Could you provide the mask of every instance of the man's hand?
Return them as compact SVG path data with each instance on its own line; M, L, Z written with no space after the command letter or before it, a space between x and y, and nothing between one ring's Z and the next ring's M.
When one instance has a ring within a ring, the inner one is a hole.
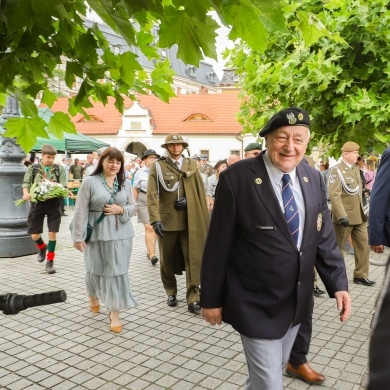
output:
M157 221L152 223L152 226L155 232L159 237L163 238L164 234L163 236L164 227L161 222L162 221Z
M83 252L87 245L84 241L80 241L82 242L74 242L73 244L74 248L81 252Z
M214 325L218 324L218 325L222 324L222 308L202 308L201 312L202 316L210 325Z
M335 296L338 310L340 311L340 321L343 323L347 321L351 313L351 299L349 293L346 291L339 291L335 293Z
M339 218L339 222L340 222L342 226L347 227L349 226L349 222L347 217L345 217L340 219Z
M384 251L384 245L371 245L370 247L372 251L374 251L376 253L383 253Z

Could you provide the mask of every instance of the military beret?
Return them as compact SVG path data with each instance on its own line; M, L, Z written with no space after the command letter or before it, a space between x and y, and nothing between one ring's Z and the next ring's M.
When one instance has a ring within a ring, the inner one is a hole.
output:
M259 135L263 137L268 134L281 127L286 126L304 126L310 129L310 118L308 113L304 110L298 107L291 107L282 110L272 116L270 120L266 124L264 128L260 131Z
M341 149L344 152L349 152L358 151L360 149L360 145L357 144L357 143L350 141L344 144Z
M183 144L183 147L186 148L188 147L188 144L183 138L180 134L170 134L166 137L165 142L165 143L161 145L162 148L166 148L168 144Z
M244 150L246 152L254 150L262 150L261 148L261 144L260 144L256 142L252 143L251 143L246 146Z

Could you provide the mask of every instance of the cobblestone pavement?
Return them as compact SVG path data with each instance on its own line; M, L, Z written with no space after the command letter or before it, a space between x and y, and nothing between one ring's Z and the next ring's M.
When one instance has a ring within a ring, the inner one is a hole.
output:
M68 217L64 217L58 239L55 265L58 273L51 275L45 274L44 265L36 262L36 255L1 259L0 293L34 294L64 289L68 297L67 302L28 309L13 316L0 315L0 388L12 390L21 389L62 389L199 390L228 390L243 389L247 371L241 344L238 336L228 324L217 327L207 326L200 316L188 313L185 298L185 276L179 277L178 307L171 308L166 305L166 298L159 276L159 266L153 267L146 257L143 228L133 217L136 234L130 266L130 276L133 292L139 305L121 314L124 330L118 335L109 331L108 310L103 306L99 314L90 313L84 286L84 271L82 255L73 248L68 227L73 213L70 209ZM370 278L378 283L372 288L349 283L353 304L353 315L345 325L340 324L334 300L324 297L316 298L312 341L309 359L314 369L325 374L327 379L321 389L360 389L367 369L368 342L370 333L369 326L377 293L382 281L384 266L370 266ZM284 380L285 389L304 390L312 387L303 382L286 376ZM350 254L345 257L351 282L354 260ZM374 260L385 260L386 255L370 254Z

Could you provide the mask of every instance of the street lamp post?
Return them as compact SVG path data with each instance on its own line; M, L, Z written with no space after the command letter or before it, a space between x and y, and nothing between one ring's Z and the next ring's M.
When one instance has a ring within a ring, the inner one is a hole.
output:
M19 145L13 139L2 137L0 139L0 185L1 191L0 214L0 258L11 257L18 257L37 253L38 251L33 241L27 231L27 217L29 209L29 203L27 202L19 207L15 206L14 201L22 198L22 185L26 167L22 162L26 155ZM6 106L0 119L0 125L6 128L6 123L7 119L20 116L18 100L14 97L8 96Z

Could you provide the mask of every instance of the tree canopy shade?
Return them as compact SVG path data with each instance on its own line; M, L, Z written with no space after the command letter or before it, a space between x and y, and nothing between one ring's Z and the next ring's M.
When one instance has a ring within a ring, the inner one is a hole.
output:
M240 119L248 132L257 133L273 113L281 108L295 105L303 107L312 115L312 145L324 145L329 155L340 156L341 145L348 141L352 140L361 145L361 152L382 152L390 141L390 29L390 2L386 0L333 0L325 1L306 0L298 1L286 0L285 12L288 32L277 31L268 39L264 52L252 49L245 44L236 46L231 53L231 65L235 67L240 75L241 86L247 98L241 110ZM307 15L315 14L328 30L338 32L342 40L337 41L323 35L311 46L304 45L305 35L296 27L304 21L296 19L296 14L305 11Z
M311 45L321 36L332 36L315 17L277 0L146 0L9 0L0 2L0 104L6 94L13 94L18 98L23 117L7 119L5 137L15 137L23 149L30 150L38 137L47 137L49 133L61 139L64 132L74 133L75 129L67 114L57 112L52 116L48 125L38 116L34 100L39 95L50 108L57 97L48 87L58 64L64 63L66 68L64 78L69 89L78 77L82 82L77 95L69 99L69 114L74 115L79 112L88 117L83 108L91 107L91 98L106 103L109 96L114 96L119 111L123 112L123 94L133 98L135 93L152 93L166 101L174 94L171 87L173 74L168 60L160 58L160 50L178 44L178 57L185 62L197 66L203 56L216 58L215 38L218 25L208 12L215 10L223 24L231 28L229 38L233 40L240 38L252 49L262 53L267 46L267 40L275 34L288 34L284 16L293 16L306 45ZM135 50L116 54L97 24L87 27L82 23L89 9L93 10L106 24L125 39ZM154 69L147 73L137 62L137 49L146 55L148 59L156 61ZM158 28L157 38L152 32L157 24Z
M59 153L76 154L82 154L91 153L102 147L109 147L109 144L79 133L74 134L64 133L62 139L52 137L48 138L42 138L38 137L36 144L31 148L30 152L41 152L42 145L49 144L55 147Z

